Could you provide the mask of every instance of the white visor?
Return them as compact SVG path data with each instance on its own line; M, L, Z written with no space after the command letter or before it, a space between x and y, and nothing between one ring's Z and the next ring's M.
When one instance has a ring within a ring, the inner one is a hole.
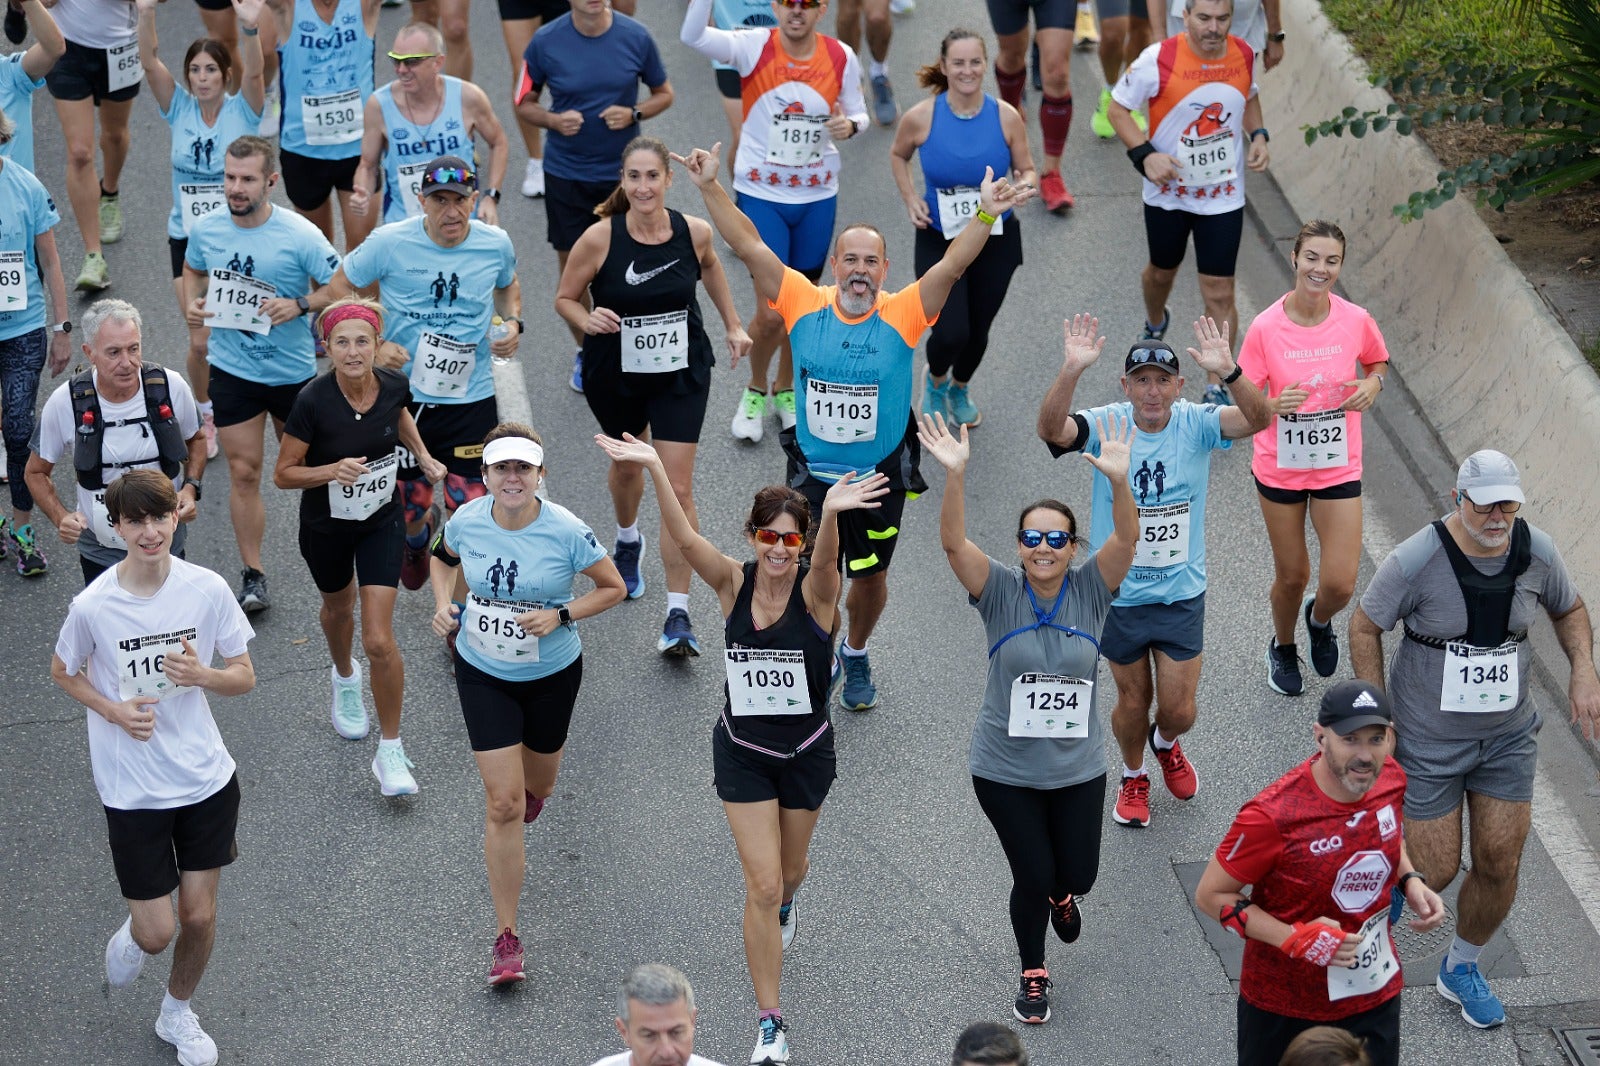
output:
M485 467L508 461L522 461L539 468L543 467L544 452L539 444L526 437L507 437L494 440L485 446L482 456L482 461Z

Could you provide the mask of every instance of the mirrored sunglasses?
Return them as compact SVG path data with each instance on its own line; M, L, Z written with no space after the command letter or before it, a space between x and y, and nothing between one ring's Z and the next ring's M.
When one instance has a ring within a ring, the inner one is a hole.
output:
M785 547L800 547L804 541L804 536L801 532L787 531L780 531L759 527L752 527L750 531L759 543L766 546L776 545L781 542Z
M1055 530L1046 532L1034 529L1023 529L1018 531L1017 536L1018 542L1027 548L1037 548L1042 542L1047 544L1052 550L1062 550L1077 541L1076 535L1065 531Z

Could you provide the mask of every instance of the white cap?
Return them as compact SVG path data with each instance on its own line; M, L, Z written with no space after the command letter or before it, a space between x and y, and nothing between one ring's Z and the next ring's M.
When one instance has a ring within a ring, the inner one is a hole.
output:
M485 446L482 456L483 465L490 466L507 461L517 460L526 462L533 466L543 468L544 453L540 444L526 437L505 437L494 440Z
M1521 486L1520 474L1516 465L1508 456L1498 451L1486 449L1473 453L1460 465L1456 489L1466 494L1477 504L1484 505L1507 501L1522 503L1526 502Z

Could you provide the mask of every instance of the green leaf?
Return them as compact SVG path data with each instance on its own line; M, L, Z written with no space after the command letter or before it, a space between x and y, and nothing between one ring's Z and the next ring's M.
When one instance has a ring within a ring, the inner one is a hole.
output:
M1343 109L1342 114L1346 119L1354 117L1358 114L1358 109L1353 106L1348 106Z
M1381 132L1389 126L1390 120L1388 117L1379 115L1373 118L1371 125L1374 132Z
M1405 136L1411 135L1413 131L1413 122L1411 116L1402 116L1396 120L1395 125L1396 132L1400 135Z
M1313 145L1318 138L1318 130L1308 126L1305 130L1305 141L1308 147Z
M1363 137L1367 129L1367 122L1363 119L1357 118L1350 123L1350 129L1352 136L1358 139Z

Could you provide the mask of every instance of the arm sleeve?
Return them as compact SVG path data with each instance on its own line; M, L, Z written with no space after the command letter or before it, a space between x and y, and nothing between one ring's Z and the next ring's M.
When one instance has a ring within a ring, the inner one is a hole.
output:
M741 50L738 46L739 33L711 26L712 0L690 0L680 32L680 40L687 46L715 62L738 67L742 73L747 72L745 65L739 62Z
M1282 837L1276 825L1264 810L1253 799L1239 812L1216 851L1215 856L1224 871L1236 880L1247 885L1254 885L1273 869L1282 849Z
M1083 412L1078 412L1071 415L1078 430L1072 447L1063 447L1053 442L1046 441L1046 445L1051 454L1052 458L1058 458L1066 454L1084 451L1090 432L1088 421Z

